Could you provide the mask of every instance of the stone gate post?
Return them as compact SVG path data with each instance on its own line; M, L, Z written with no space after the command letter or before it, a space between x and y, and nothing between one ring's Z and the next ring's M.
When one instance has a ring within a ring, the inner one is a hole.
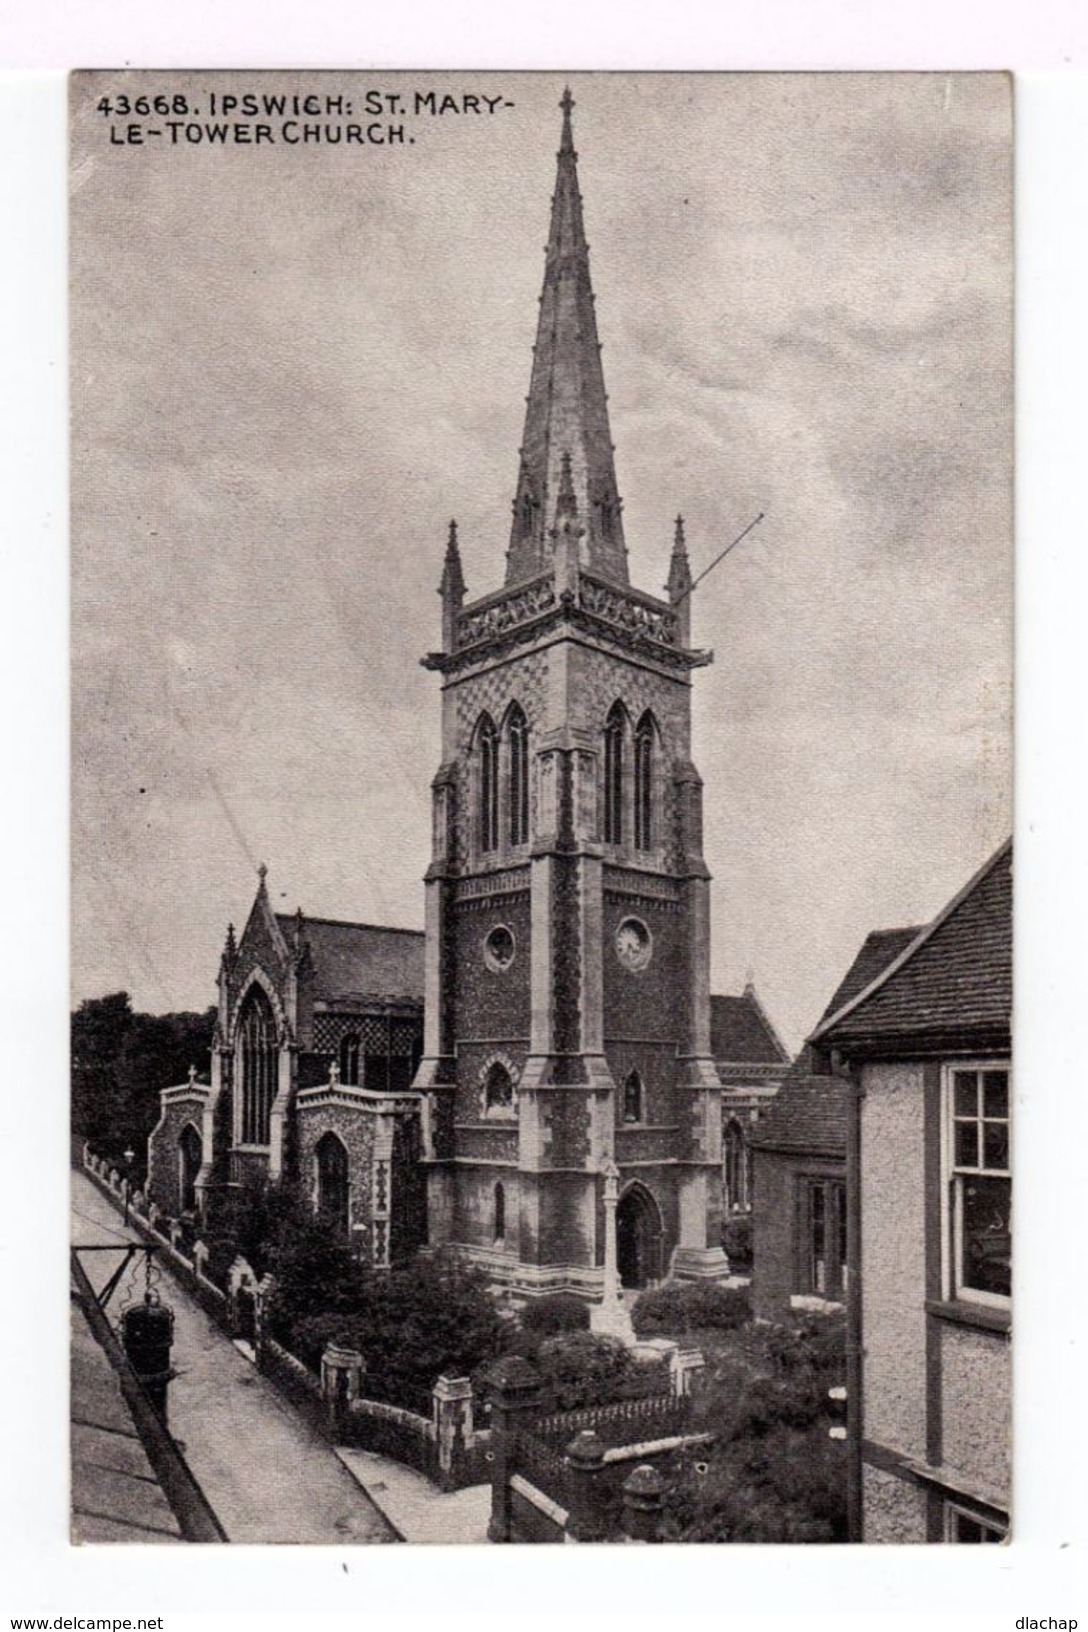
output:
M623 1528L627 1542L661 1542L664 1501L666 1482L662 1475L650 1464L641 1464L634 1469L623 1485Z
M535 1414L539 1406L541 1384L537 1372L524 1358L515 1355L501 1358L490 1368L486 1381L492 1395L491 1430L491 1464L492 1504L488 1535L491 1542L508 1542L511 1538L511 1506L509 1480L515 1470L516 1436L519 1425Z
M601 1476L604 1465L605 1446L594 1430L583 1430L570 1441L565 1452L569 1478L569 1513L567 1531L568 1538L579 1543L603 1540L607 1529Z
M458 1489L465 1458L475 1445L473 1393L470 1379L439 1376L432 1393L438 1464L438 1482L443 1490Z
M322 1394L326 1403L327 1423L330 1436L334 1441L342 1441L345 1436L352 1401L361 1397L365 1364L362 1354L358 1351L329 1343L321 1358L321 1374Z

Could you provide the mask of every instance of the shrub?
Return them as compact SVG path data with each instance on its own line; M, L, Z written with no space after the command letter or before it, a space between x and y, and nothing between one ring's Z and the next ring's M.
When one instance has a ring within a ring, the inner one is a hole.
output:
M619 1339L581 1332L543 1338L536 1352L535 1363L543 1381L547 1408L561 1411L611 1403L656 1392L657 1368L641 1365Z
M452 1254L426 1258L379 1273L355 1269L355 1282L339 1308L328 1306L299 1313L292 1324L288 1347L313 1370L318 1368L322 1352L330 1341L359 1350L366 1364L365 1395L425 1413L429 1411L429 1394L439 1375L465 1376L498 1351L502 1325L484 1278Z
M275 1281L270 1306L270 1321L273 1335L290 1346L294 1327L309 1316L356 1313L363 1306L364 1286L363 1271L346 1248L317 1219L300 1217L289 1234L273 1242L267 1253L267 1267Z
M739 1214L724 1221L722 1227L722 1245L731 1267L741 1270L750 1270L753 1262L753 1237L751 1214Z
M569 1410L668 1393L669 1386L667 1367L638 1360L619 1340L582 1331L546 1337L522 1330L505 1333L504 1353L523 1356L539 1374L542 1385L541 1406L544 1411ZM475 1394L485 1407L489 1404L488 1365L483 1365L472 1377Z
M786 1542L845 1541L845 1452L841 1442L828 1440L829 1414L828 1387L842 1378L845 1354L843 1317L807 1317L798 1327L771 1329L762 1343L770 1373L740 1383L717 1375L696 1402L692 1425L714 1430L717 1444L684 1458L668 1502L668 1538L687 1541Z
M731 1330L751 1320L747 1288L731 1288L709 1285L675 1283L643 1294L636 1300L632 1312L632 1323L638 1337L661 1335L684 1335L702 1329Z
M521 1312L520 1319L523 1330L538 1334L542 1337L577 1331L588 1331L590 1326L590 1313L588 1304L582 1299L567 1292L531 1300Z

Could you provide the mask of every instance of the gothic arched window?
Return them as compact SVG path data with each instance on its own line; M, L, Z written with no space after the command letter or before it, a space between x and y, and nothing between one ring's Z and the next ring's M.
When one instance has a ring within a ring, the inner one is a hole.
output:
M725 1128L724 1149L724 1176L727 1208L732 1211L746 1211L750 1204L749 1181L749 1148L743 1129L736 1120L731 1119Z
M510 714L507 727L509 750L509 823L510 843L517 846L526 843L529 837L529 777L528 726L525 715L519 706L515 705Z
M494 1227L493 1232L496 1243L501 1243L505 1236L505 1193L503 1184L499 1181L494 1188Z
M625 1124L642 1122L643 1117L643 1089L642 1080L638 1071L632 1071L625 1079L623 1093L623 1120Z
M359 1085L360 1038L358 1033L349 1033L342 1038L339 1047L339 1076L342 1083L355 1086Z
M634 823L636 848L640 850L650 850L653 843L653 760L655 727L652 715L648 712L642 716L636 731L634 750Z
M336 1134L330 1131L324 1134L316 1145L315 1158L317 1189L317 1212L320 1219L338 1233L346 1234L349 1227L349 1200L348 1155L345 1146Z
M479 770L480 850L486 853L494 850L498 847L499 819L498 733L491 718L486 714L481 717L477 730Z
M268 997L260 987L253 986L245 999L239 1023L237 1054L241 1077L241 1144L268 1146L270 1135L270 1112L277 1088L278 1070L278 1049L275 1020Z
M513 1080L509 1072L501 1062L495 1061L488 1071L485 1081L485 1113L490 1114L502 1114L511 1111L513 1107Z
M178 1143L180 1213L194 1212L197 1204L196 1181L203 1161L203 1142L200 1134L192 1123L187 1123L183 1129Z
M625 719L622 705L616 703L611 710L606 721L604 737L604 838L606 843L619 844L623 842L623 800Z

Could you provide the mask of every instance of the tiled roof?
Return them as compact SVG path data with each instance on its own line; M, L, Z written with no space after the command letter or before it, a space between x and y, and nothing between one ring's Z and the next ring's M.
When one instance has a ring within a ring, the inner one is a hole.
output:
M712 995L710 999L711 1050L715 1060L722 1064L750 1064L783 1065L788 1063L789 1058L763 1011L753 990L749 986L742 995Z
M986 1039L993 1043L1009 1038L1012 1001L1012 846L1009 840L927 928L875 979L832 1009L812 1035L823 1045L874 1039L885 1046L896 1039Z
M869 934L821 1017L818 1026L842 1008L876 979L922 931L925 925L875 931Z
M762 1112L750 1135L750 1143L757 1148L846 1157L847 1085L841 1078L798 1074L787 1076L776 1096Z
M315 977L314 996L330 1001L351 995L375 995L423 1000L424 989L424 933L420 931L305 917L301 918L303 938L309 942ZM299 923L298 916L277 914L278 925L289 944L294 945Z

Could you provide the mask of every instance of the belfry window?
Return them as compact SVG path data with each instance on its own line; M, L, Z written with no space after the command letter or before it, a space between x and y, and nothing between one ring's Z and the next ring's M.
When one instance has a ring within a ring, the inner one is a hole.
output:
M529 787L528 724L520 707L515 706L510 715L507 728L509 751L509 832L511 845L522 845L529 839Z
M512 1112L514 1100L514 1085L510 1073L501 1062L495 1061L488 1071L485 1081L484 1101L486 1115L507 1115Z
M275 1021L268 998L259 987L254 986L245 999L239 1025L238 1059L241 1072L241 1142L246 1145L268 1145L270 1136L270 1113L277 1086L278 1068L278 1051Z
M604 838L606 843L619 844L623 842L623 804L625 719L622 706L618 703L613 706L606 721L604 739Z
M492 719L485 714L478 727L480 838L480 850L486 854L498 848L499 822L499 808L498 735Z
M636 848L644 851L653 848L653 772L654 722L651 714L643 714L636 731L634 750L634 823Z

